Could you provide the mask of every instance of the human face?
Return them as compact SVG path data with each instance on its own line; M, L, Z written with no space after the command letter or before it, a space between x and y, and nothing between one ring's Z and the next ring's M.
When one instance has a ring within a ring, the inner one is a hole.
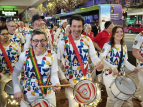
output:
M44 34L36 34L38 35L34 35L31 41L31 45L32 45L34 50L39 53L44 51L47 44L48 43L46 38Z
M24 23L21 21L20 21L19 25L22 29L24 27Z
M113 24L109 24L111 25L107 28L109 32L111 32L113 28Z
M16 29L16 25L15 22L11 21L12 22L9 22L8 26L7 24L8 31L10 34L14 34Z
M0 36L0 41L7 42L9 39L9 34L7 30L5 29L1 31Z
M43 21L40 17L40 19L34 21L35 26L37 26L37 28L41 28L42 27L42 23Z
M117 28L115 35L112 37L114 37L114 41L116 41L120 42L121 40L124 36L124 34L122 28Z
M72 23L70 27L71 32L72 36L77 37L81 36L81 33L83 29L83 25L82 21L74 20L72 20Z
M0 21L0 27L5 27L6 26L6 22L2 21Z
M69 25L66 29L66 33L67 31L69 34L70 30L70 26Z
M68 23L66 22L64 22L63 25L64 29L66 27Z
M92 32L91 31L91 27L88 27L86 31L88 33Z

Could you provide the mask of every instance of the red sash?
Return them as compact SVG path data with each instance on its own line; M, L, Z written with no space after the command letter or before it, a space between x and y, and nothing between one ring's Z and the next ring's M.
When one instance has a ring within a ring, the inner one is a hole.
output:
M4 56L6 61L11 73L13 73L13 69L11 65L11 62L8 57L5 51L5 49L4 49L2 44L1 43L0 41L0 49L2 50L3 56Z
M68 36L74 50L80 65L81 69L83 72L84 76L86 76L87 69L88 67L88 63L87 65L85 69L84 70L84 66L82 62L81 57L79 53L75 43L73 39L71 34L68 35Z

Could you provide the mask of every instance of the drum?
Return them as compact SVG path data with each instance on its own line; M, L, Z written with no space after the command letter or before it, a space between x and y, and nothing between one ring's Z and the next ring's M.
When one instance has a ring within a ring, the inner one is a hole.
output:
M31 105L33 107L56 107L51 104L45 99L41 98L42 99L38 99L34 101Z
M76 101L80 104L84 104L85 105L90 103L94 101L97 96L97 89L95 85L92 81L88 80L82 80L76 84L74 88L76 90L73 91L73 95ZM79 91L74 91L77 90Z
M14 95L14 90L12 80L11 80L7 82L4 88L4 91L9 95ZM20 80L20 88L22 91L23 87L23 80Z
M121 77L116 77L115 81L111 84L110 89L113 95L117 98L121 100L127 100L132 97L132 96L135 92L136 91L136 87L134 83L133 84L132 80L125 76L120 76L124 79L119 78Z

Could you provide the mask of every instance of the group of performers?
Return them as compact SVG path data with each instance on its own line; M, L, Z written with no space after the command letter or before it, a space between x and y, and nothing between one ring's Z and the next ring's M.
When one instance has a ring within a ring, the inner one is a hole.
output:
M136 38L133 47L133 54L138 61L138 67L134 66L128 62L127 47L124 42L124 31L122 26L118 25L114 26L112 22L105 23L106 27L112 30L110 38L103 46L102 50L99 51L99 58L93 43L94 39L94 35L91 31L91 24L84 24L84 19L79 15L74 15L69 19L69 26L67 20L62 20L62 26L56 30L55 25L51 30L43 28L43 18L37 14L32 17L33 29L27 27L23 27L23 22L19 23L20 27L16 30L16 25L14 21L7 21L7 27L1 27L0 30L0 94L1 107L6 107L6 101L5 96L3 91L5 85L8 81L12 79L14 91L14 98L21 100L21 107L26 107L36 100L42 98L46 99L51 104L56 107L56 101L55 92L59 92L61 89L60 85L63 84L63 85L70 84L72 88L79 82L85 79L92 80L90 67L89 66L89 61L90 59L97 69L94 72L98 71L103 72L103 79L106 89L108 95L106 107L121 107L124 101L115 97L110 89L111 84L115 81L116 77L125 75L125 65L130 71L138 72L139 76L140 83L137 87L143 89L142 80L142 70L137 69L142 67L143 57L142 50L143 40L143 33L141 32ZM69 103L69 107L79 107L79 103L74 99L73 93L73 89L67 86L65 89L65 94L68 99ZM23 90L20 87L20 78L22 72L24 72ZM44 88L39 86L48 86L53 85L55 86ZM140 100L143 94L140 93ZM84 33L82 33L84 28ZM103 31L107 33L109 32ZM101 36L104 37L105 40L105 36Z

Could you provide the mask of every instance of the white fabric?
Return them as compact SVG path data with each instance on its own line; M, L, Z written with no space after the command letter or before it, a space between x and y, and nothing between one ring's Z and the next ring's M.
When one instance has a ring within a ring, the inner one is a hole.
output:
M57 43L57 45L59 41L59 37L61 33L61 28L58 28L56 31L55 35L54 36L54 41L58 42ZM62 35L61 34L61 36L62 36Z
M18 76L19 76L23 69L23 65L25 57L25 52L21 53L21 54L17 63L16 62L15 68L12 75L13 84L14 88L14 93L20 92L21 91L19 85L19 80ZM53 61L51 65L51 76L50 80L52 83L52 85L56 85L54 84L59 83L59 80L57 75L58 67L56 53L55 55ZM43 55L39 56L36 56L37 61L38 60L41 60L41 56L42 57L47 54L48 54L47 50Z
M67 22L67 19L65 19L61 21L61 25L66 22Z

